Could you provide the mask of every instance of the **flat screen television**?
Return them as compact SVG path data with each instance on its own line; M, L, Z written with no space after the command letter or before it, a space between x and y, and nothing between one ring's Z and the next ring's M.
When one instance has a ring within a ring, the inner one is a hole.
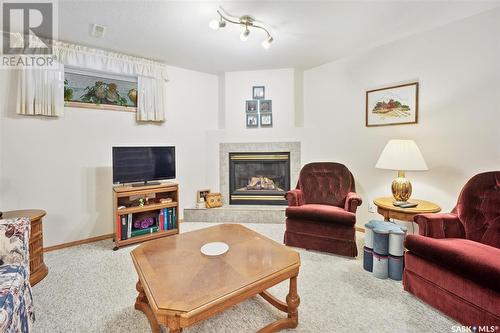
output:
M152 181L171 179L176 178L175 147L169 146L163 147L112 147L113 157L113 183L130 183L141 182L146 183Z

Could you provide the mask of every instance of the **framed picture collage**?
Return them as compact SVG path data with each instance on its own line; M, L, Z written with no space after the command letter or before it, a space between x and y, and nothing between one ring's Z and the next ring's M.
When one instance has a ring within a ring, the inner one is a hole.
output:
M273 126L272 107L272 100L265 100L265 86L254 86L252 89L252 100L247 100L245 105L246 115L246 128L258 128L259 126L263 128L268 128Z

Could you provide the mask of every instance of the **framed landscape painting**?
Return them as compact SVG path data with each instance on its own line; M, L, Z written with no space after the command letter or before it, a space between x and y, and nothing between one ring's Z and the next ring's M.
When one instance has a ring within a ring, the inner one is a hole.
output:
M371 90L366 92L366 127L377 126L407 124L413 124L418 122L418 82Z

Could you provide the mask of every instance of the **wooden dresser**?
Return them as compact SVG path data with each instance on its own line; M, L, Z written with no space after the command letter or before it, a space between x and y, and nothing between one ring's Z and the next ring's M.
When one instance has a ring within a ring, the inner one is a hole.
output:
M43 228L42 219L47 213L43 210L32 209L34 210L19 210L3 212L2 219L8 219L22 217L27 217L30 219L31 229L29 244L30 280L30 284L33 286L43 279L48 273L48 269L44 262L43 249Z

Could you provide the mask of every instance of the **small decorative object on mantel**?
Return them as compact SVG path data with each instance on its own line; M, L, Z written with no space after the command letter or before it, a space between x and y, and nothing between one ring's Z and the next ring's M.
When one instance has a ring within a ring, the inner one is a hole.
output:
M220 193L208 193L206 196L206 208L213 208L222 207L223 203L222 198L222 194Z
M263 86L254 86L253 89L253 98L254 100L263 99L265 98L265 87Z
M414 124L418 122L418 82L417 82L366 91L366 127L377 126L407 124Z
M206 208L206 203L205 205L206 200L206 196L210 193L210 189L201 189L203 190L198 190L196 194L196 208Z

